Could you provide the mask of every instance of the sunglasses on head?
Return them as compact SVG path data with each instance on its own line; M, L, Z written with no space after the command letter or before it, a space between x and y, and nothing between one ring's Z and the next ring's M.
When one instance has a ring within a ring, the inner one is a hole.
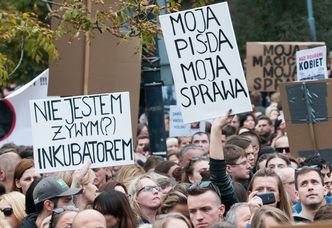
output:
M279 147L274 149L276 150L276 151L280 153L283 153L285 151L287 153L291 152L290 151L290 148L288 147Z
M188 187L187 191L189 192L191 191L203 189L208 190L208 189L213 191L220 197L221 195L219 189L210 181L201 181L203 182L193 184Z
M13 208L2 208L4 209L0 209L1 212L3 212L3 214L7 217L11 216L13 213Z

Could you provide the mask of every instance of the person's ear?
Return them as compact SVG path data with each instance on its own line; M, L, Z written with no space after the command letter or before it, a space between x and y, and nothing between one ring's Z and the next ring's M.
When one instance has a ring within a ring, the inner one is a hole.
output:
M299 192L296 190L295 189L295 194L299 201L300 198L299 195Z
M48 211L52 211L55 207L54 203L50 200L45 200L44 203L44 208Z
M226 165L226 171L229 175L232 171L232 166L230 165Z
M19 179L15 179L15 184L18 189L22 188L21 184L20 183Z
M220 204L218 209L219 209L220 215L222 218L225 212L225 205L224 204Z
M324 196L326 196L327 195L329 191L326 185L323 185L324 191Z
M6 172L5 171L1 169L0 172L0 181L3 182L6 180Z
M191 184L195 183L194 182L193 176L188 176L188 179Z
M86 185L81 184L80 187L82 189L82 193L84 193L86 188Z

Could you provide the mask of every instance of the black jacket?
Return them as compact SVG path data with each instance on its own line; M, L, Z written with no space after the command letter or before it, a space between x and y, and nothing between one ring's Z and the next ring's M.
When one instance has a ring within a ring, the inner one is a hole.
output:
M37 228L36 223L35 223L38 216L38 213L33 213L29 214L23 219L21 224L21 228Z
M234 192L231 178L227 175L226 170L226 164L225 160L218 160L210 158L210 180L213 184L217 186L221 194L221 201L225 206L225 215L227 212L233 204L239 202Z

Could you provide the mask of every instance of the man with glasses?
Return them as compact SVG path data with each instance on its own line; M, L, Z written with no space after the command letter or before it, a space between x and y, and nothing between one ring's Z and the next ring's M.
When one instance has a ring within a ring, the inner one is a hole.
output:
M221 221L225 210L225 206L221 202L220 197L220 193L218 189L212 182L208 181L203 181L202 183L196 184L191 185L187 190L188 194L188 199L187 201L190 218L195 228L207 228L214 224L215 224Z
M325 197L326 193L326 189L324 186L323 178L319 170L319 169L311 167L303 167L296 170L295 175L295 185L299 199L302 209L300 213L295 213L293 217L295 222L312 222L316 213L320 207L326 204Z
M56 176L51 176L42 179L36 186L33 192L33 198L36 209L36 213L29 214L22 222L22 228L27 228L40 227L43 220L52 214L53 209L57 208L61 208L65 206L72 205L73 203L73 195L80 193L81 189L77 188L69 188L67 184L60 178Z
M240 147L232 144L228 144L224 146L224 153L227 166L226 165L226 170L228 174L232 179L234 181L244 184L249 180L251 167L247 159L245 151Z

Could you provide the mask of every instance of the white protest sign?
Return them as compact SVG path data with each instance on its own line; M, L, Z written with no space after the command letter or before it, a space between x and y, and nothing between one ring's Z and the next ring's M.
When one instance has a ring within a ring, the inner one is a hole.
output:
M30 101L31 127L32 125L34 156L36 171L41 173L71 170L79 168L84 162L84 160L90 159L92 163L91 168L121 165L133 164L133 151L129 95L129 92L115 93L79 96L52 99L34 100Z
M194 133L199 132L205 132L205 121L199 121L188 124L184 123L180 109L180 107L178 106L172 105L174 106L170 106L170 129L169 131L170 137L185 136L192 136Z
M0 99L0 105L2 101L8 105L12 111L13 116L11 124L11 128L4 137L0 138L0 146L1 146L7 143L14 143L17 145L21 145L32 146L32 137L30 117L29 108L29 100L38 99L55 98L55 96L51 97L47 96L48 84L49 70L47 69L36 77L33 80L14 91L4 99ZM1 117L1 112L6 111L0 109L0 115Z
M297 81L310 80L315 80L324 79L328 78L327 72L326 61L326 46L320 46L322 47L318 47L310 49L301 50L296 52L297 75Z
M217 117L228 111L231 108L235 114L252 110L246 81L244 75L227 3L223 2L218 4L203 7L179 12L165 15L159 17L172 72L176 90L178 104L181 108L184 122L188 123Z

